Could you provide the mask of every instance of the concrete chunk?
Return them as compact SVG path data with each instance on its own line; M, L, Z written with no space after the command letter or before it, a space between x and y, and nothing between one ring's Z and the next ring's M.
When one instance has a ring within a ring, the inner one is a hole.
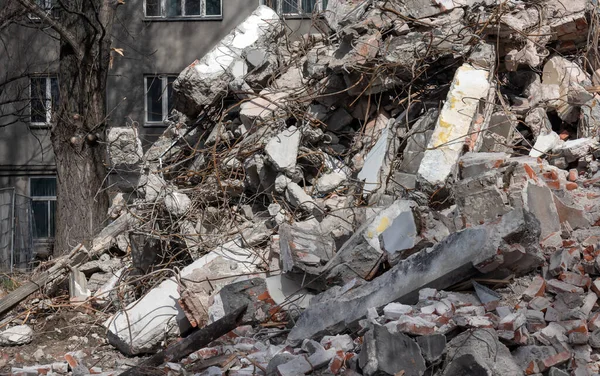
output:
M381 307L393 301L405 302L415 300L419 290L426 286L443 288L468 277L478 270L474 267L496 269L501 266L521 271L524 263L520 260L514 264L504 265L497 258L498 247L507 240L517 241L521 244L527 244L525 248L537 255L539 251L539 223L532 215L521 210L515 210L506 214L497 223L469 228L451 235L431 248L417 253L400 262L382 276L338 296L333 300L312 304L300 317L288 337L290 344L322 333L335 332L365 316L369 307Z
M401 333L392 334L383 326L377 325L365 335L363 346L359 358L359 364L363 370L363 374L369 376L382 373L394 375L404 370L406 376L419 376L423 375L426 367L425 362L421 354L420 349L416 342L406 335Z
M479 100L487 97L490 86L488 79L489 71L482 69L477 69L469 64L463 64L456 72L453 82L431 138L418 171L418 175L421 182L427 185L435 187L443 186L447 179L454 170L462 151L465 139L470 129L472 120L478 110Z
M205 107L213 105L216 100L227 93L229 83L235 79L243 77L247 72L247 66L244 57L244 50L258 48L267 44L276 39L281 31L281 22L279 17L273 9L262 4L248 17L225 37L211 50L203 57L184 69L173 84L175 108L190 117L196 117Z
M295 168L301 134L296 127L290 127L269 140L265 148L265 152L268 158L279 171L291 171Z

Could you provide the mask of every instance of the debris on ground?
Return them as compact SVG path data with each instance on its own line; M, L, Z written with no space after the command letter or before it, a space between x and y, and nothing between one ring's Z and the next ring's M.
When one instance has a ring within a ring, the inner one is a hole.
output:
M175 109L166 131L144 154L136 132L123 128L109 131L109 153L116 173L138 171L135 188L118 192L107 215L112 219L93 241L45 263L1 301L0 353L31 347L29 358L0 356L0 365L16 375L61 374L254 375L342 374L387 375L600 375L600 106L598 41L600 15L596 2L576 0L565 6L556 0L496 2L491 0L451 2L329 0L319 31L291 39L283 21L269 8L262 5L209 53L186 68L173 83ZM105 332L94 345L78 343L57 358L36 342L49 318L73 309ZM95 346L109 354L97 360L80 350Z

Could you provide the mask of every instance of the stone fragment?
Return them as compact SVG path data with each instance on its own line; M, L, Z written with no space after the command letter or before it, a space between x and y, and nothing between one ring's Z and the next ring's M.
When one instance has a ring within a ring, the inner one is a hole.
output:
M290 127L269 140L265 148L265 152L268 158L273 164L278 171L288 171L290 172L295 168L301 134L296 127Z
M536 107L530 111L525 118L525 124L531 130L535 141L541 135L547 135L552 133L552 128L551 123L546 112L544 108ZM541 152L541 149L537 147L533 147L538 151L536 152ZM542 145L538 146L543 149Z
M331 172L323 175L318 178L315 187L318 193L322 194L326 194L333 191L342 184L346 181L346 175L338 172Z
M535 276L531 282L522 294L522 298L527 301L530 301L536 297L543 297L546 287L546 283L543 277L539 276Z
M406 305L398 303L390 303L384 307L383 312L386 319L391 320L398 320L402 316L407 314L411 314L413 311L413 307L409 305Z
M78 303L84 302L91 296L91 292L87 286L87 280L84 274L76 268L71 268L69 276L69 287L70 301Z
M292 207L298 208L303 210L309 213L311 213L317 217L321 217L322 211L318 205L313 199L313 198L306 193L303 188L294 182L290 182L287 186L285 193L285 197Z
M420 349L416 342L406 335L401 333L392 334L384 327L376 325L364 336L363 346L359 356L359 363L364 375L371 376L382 372L388 374L394 375L403 370L406 376L420 376L424 373L426 366Z
M552 191L547 187L541 186L528 182L524 192L525 206L540 222L542 231L540 236L543 240L552 234L561 230L559 217L555 206L547 204L552 198Z
M559 135L552 131L545 134L541 134L537 137L534 145L529 154L529 156L537 158L552 150L558 146L561 141Z
M114 166L125 165L134 165L139 163L143 156L142 145L137 133L137 129L133 127L109 127L107 137L108 151L112 165Z
M171 192L166 195L164 203L165 203L165 206L170 213L175 216L182 216L187 212L191 205L191 201L187 195L179 192Z
M584 291L582 288L554 279L547 281L547 291L555 294L567 292L582 294Z
M498 340L498 336L493 329L478 329L459 334L448 343L446 353L446 360L443 372L444 376L460 375L465 374L476 375L500 375L505 374L516 375L521 374L521 370L511 355L507 347Z
M324 13L325 20L332 29L336 31L340 29L345 25L352 24L362 17L366 10L367 6L365 3L359 0L331 0L327 2L327 7Z
M416 341L420 348L424 358L428 363L434 362L440 359L445 349L446 343L446 336L439 334L434 334L432 335L427 335L416 337Z
M33 337L33 330L27 325L17 325L4 330L5 331L0 332L0 345L5 346L11 346L22 345L27 344L31 342Z
M490 86L488 79L489 71L482 69L477 69L468 64L463 64L457 70L446 101L437 121L436 127L429 143L418 171L419 180L428 185L436 187L442 186L455 168L462 151L464 141L470 129L472 120L478 108L479 100L486 97Z

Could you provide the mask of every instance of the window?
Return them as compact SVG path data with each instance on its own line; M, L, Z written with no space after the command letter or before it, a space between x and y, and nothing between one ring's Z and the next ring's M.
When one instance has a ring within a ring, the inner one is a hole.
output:
M327 7L328 0L265 0L266 5L272 7L278 14L283 15L310 15L311 13L324 11Z
M57 108L59 97L58 81L56 77L49 76L45 77L32 77L30 80L30 121L32 126L40 126L47 127L50 123L53 111Z
M220 18L222 15L222 0L145 0L145 17L154 18Z
M163 122L167 119L170 112L173 108L172 84L177 76L171 75L162 75L158 76L145 76L145 91L146 95L145 106L145 123L163 126Z
M56 177L38 177L29 179L30 187L30 196L32 200L33 217L34 225L34 237L40 239L53 238L55 234L56 191Z
M58 10L56 4L56 0L35 0L34 2L43 10L47 13L45 14L50 14L54 17L58 17ZM29 14L29 18L33 20L38 20L40 19L37 15L33 14Z

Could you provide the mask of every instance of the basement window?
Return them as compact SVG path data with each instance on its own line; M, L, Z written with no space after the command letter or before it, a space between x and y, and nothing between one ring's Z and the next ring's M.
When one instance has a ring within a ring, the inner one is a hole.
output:
M56 177L31 177L29 181L30 196L32 200L32 204L34 231L34 238L39 239L46 239L53 238L55 234L56 193Z
M59 101L59 96L58 79L54 76L39 76L30 78L30 125L34 127L49 127L53 113L57 108Z
M327 7L328 0L265 0L265 4L271 7L279 14L285 16L298 16L302 17L306 16L310 16L314 13L318 13L324 11Z
M165 126L164 122L168 117L173 107L173 101L172 84L177 76L175 75L153 75L144 77L145 99L145 124L148 126Z
M220 19L222 16L222 0L144 0L145 16L150 19L212 19Z

